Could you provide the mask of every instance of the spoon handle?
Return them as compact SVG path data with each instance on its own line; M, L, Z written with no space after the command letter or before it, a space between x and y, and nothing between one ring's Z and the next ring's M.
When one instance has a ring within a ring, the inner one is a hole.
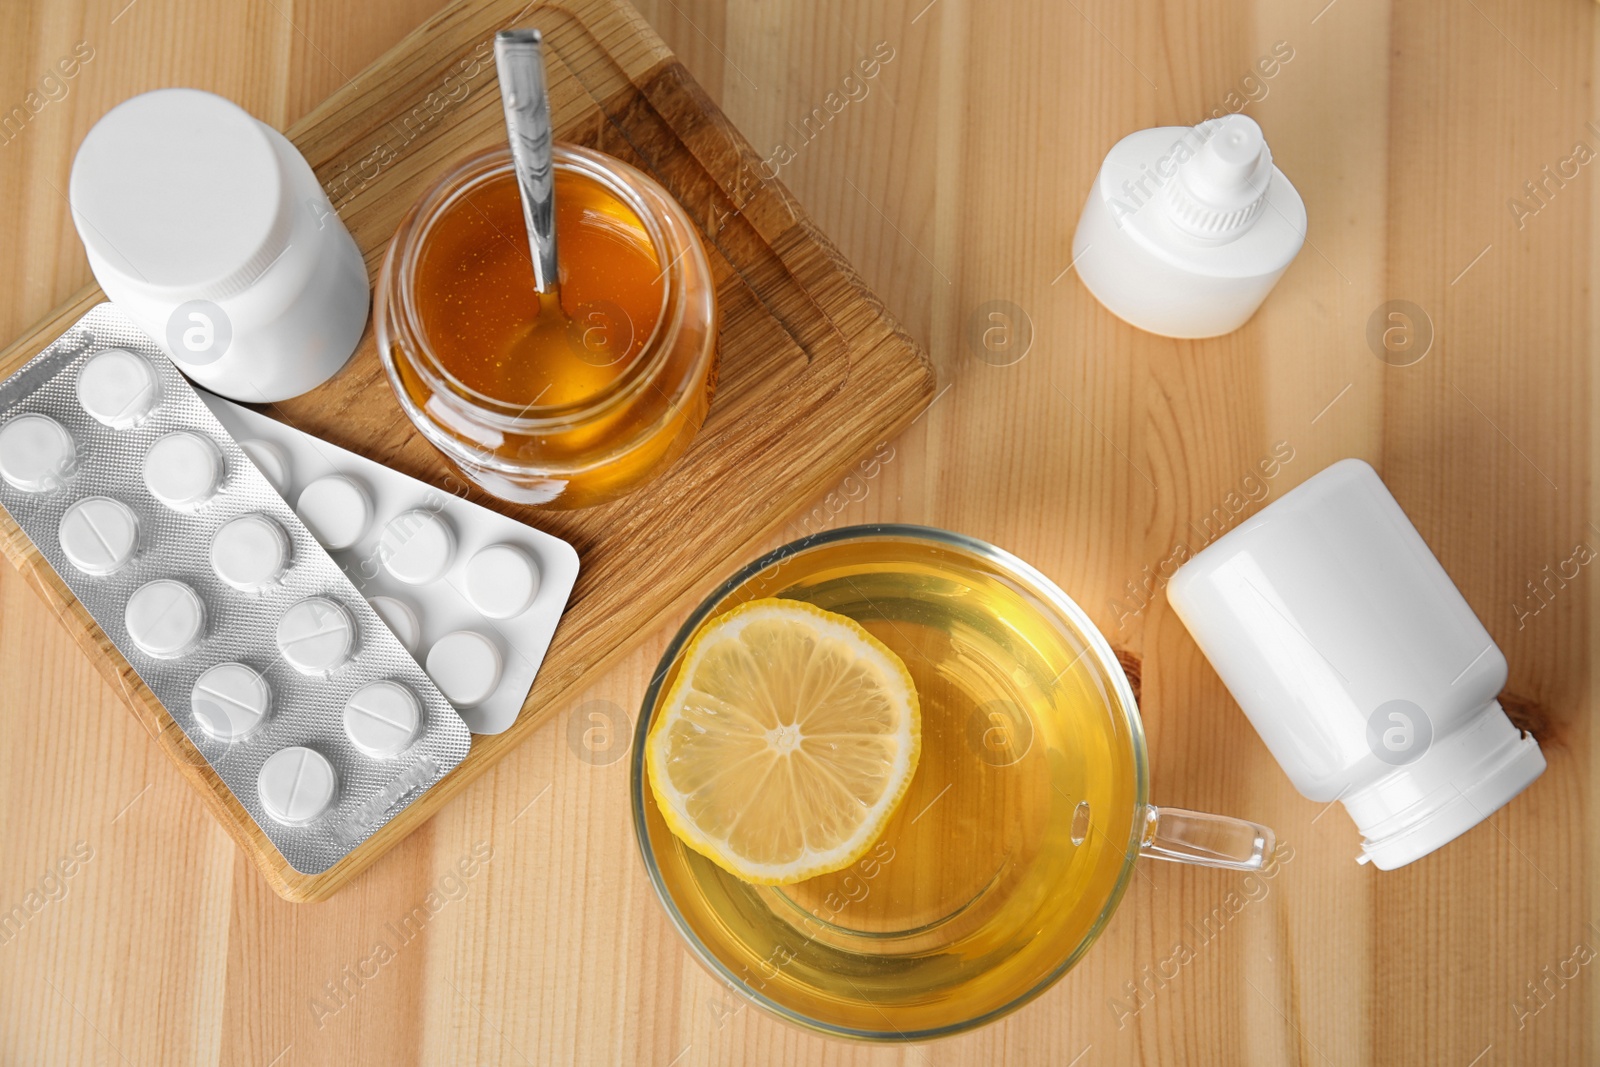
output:
M494 50L505 119L527 228L537 291L542 294L553 291L558 285L551 127L541 34L537 29L500 31L495 37Z

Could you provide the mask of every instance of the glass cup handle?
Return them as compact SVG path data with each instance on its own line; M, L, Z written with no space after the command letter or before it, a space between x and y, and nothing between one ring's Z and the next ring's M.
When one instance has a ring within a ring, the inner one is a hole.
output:
M1275 833L1265 826L1244 820L1188 810L1147 805L1144 817L1144 830L1140 844L1140 855L1176 862L1234 870L1259 870L1271 861L1275 846Z

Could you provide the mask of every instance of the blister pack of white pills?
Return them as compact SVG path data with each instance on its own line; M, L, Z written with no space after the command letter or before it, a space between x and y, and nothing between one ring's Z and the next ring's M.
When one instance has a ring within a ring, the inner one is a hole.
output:
M578 554L567 542L227 400L203 393L202 399L278 489L351 580L417 658L474 733L493 734L508 729L520 713L578 576Z
M470 749L470 733L452 705L156 345L109 302L98 306L0 386L0 502L292 867L305 875L324 872L457 765Z

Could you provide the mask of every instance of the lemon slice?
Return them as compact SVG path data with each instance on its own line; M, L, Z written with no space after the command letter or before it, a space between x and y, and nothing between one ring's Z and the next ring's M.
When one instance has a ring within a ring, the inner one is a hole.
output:
M743 880L760 884L788 884L849 866L871 847L907 791L920 755L920 710L912 680L901 659L853 620L798 601L765 599L747 603L709 622L687 649L677 678L647 739L646 758L652 790L666 823L683 842Z

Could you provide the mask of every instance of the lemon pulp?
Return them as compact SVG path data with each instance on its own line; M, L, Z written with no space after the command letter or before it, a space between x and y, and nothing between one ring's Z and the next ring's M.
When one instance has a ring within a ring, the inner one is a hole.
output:
M683 842L742 879L758 884L788 884L846 867L866 854L906 793L920 755L920 711L912 678L899 658L852 619L795 600L765 599L747 603L709 622L687 647L678 676L647 739L646 761L652 790L666 823Z

